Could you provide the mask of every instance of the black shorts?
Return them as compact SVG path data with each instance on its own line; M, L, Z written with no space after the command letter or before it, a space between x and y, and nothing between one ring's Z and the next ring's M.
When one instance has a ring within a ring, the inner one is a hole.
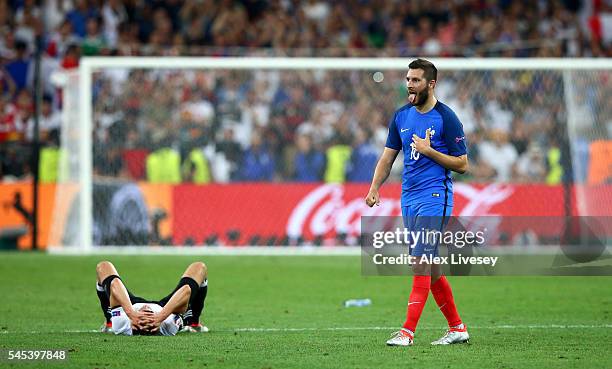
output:
M130 300L131 304L133 305L137 303L147 303L156 304L162 307L164 307L178 289L185 285L189 285L192 291L198 288L198 285L196 281L190 278L186 278L182 278L178 284L172 292L159 300L154 300L148 299L134 295L124 284L128 293ZM113 279L117 278L122 279L119 277L114 275L106 278L102 283L104 290L110 301L110 284ZM119 306L115 306L111 309L113 309ZM183 280L185 279L186 281L184 284Z

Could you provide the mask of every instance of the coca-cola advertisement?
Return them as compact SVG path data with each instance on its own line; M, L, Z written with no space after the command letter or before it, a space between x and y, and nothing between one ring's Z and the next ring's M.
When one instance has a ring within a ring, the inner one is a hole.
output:
M182 185L173 188L173 244L246 245L346 245L357 244L360 231L361 216L401 216L400 194L402 189L399 184L384 185L381 191L380 206L368 207L363 199L368 189L368 185L352 184L263 184L246 183L231 185L210 185L206 186ZM570 203L566 205L563 186L490 184L486 185L472 185L457 183L454 187L454 202L453 215L463 217L560 217L568 215L612 215L612 202L597 200L610 193L610 186L573 189ZM580 208L587 209L588 213L581 213Z
M369 186L361 184L293 184L249 183L198 185L166 185L139 183L128 187L140 191L149 233L136 243L132 237L116 237L110 242L107 236L113 234L102 227L95 244L135 245L220 245L235 246L258 245L313 245L330 246L359 245L361 217L401 217L401 185L388 183L381 188L381 205L370 208L363 201ZM537 184L474 184L455 183L453 217L468 218L468 223L480 222L476 226L488 225L490 230L501 219L511 218L513 229L521 222L530 224L535 233L558 233L562 216L577 216L604 217L612 215L611 185L591 186L573 186L568 197L563 187ZM43 185L40 213L42 220L39 233L40 245L59 244L69 236L68 228L63 225L74 212L66 211L64 222L58 223L65 232L57 234L50 231L56 189L54 185ZM29 204L31 186L24 184L4 184L0 193L0 201L5 205L0 227L16 227L24 223L23 217L11 206L15 193L22 193L25 203ZM114 202L94 190L94 203L97 209L111 208ZM29 237L20 237L19 247L25 249L30 245ZM541 220L533 221L534 217L552 218L548 223ZM123 220L125 227L136 227L131 221Z

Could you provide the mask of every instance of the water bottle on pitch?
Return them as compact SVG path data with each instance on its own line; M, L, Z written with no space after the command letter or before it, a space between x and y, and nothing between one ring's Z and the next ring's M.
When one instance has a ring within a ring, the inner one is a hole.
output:
M352 299L344 301L344 307L361 307L370 306L372 303L371 299L367 298L365 299Z

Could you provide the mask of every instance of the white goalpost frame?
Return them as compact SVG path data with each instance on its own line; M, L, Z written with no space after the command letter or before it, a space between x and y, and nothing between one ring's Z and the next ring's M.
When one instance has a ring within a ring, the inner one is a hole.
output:
M231 69L244 70L248 69L271 70L364 70L375 71L407 69L408 64L415 58L298 58L276 57L105 57L83 57L80 62L78 70L79 76L79 114L81 126L80 132L79 185L81 193L80 198L79 217L81 222L80 243L80 253L93 253L92 230L93 221L92 176L92 134L93 124L92 91L93 73L105 68L176 69ZM532 59L496 58L428 58L440 70L551 70L562 71L564 83L571 89L571 70L612 70L612 59L576 58L544 58ZM565 92L566 105L570 107L573 103L570 93ZM572 121L573 117L572 113L568 112L568 121Z
M80 99L79 103L80 121L83 126L79 131L80 135L79 139L80 141L79 151L80 155L79 166L79 189L80 193L79 212L79 216L81 223L80 244L84 252L91 252L93 248L93 182L92 178L93 174L93 143L92 139L93 123L92 92L92 71L94 70L89 64L90 61L85 58L81 63L79 67L79 85Z

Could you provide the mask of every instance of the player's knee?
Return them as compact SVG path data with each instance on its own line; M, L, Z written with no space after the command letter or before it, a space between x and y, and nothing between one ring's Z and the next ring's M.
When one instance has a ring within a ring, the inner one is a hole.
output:
M207 269L206 265L202 262L194 262L189 265L183 277L189 277L195 280L197 281L195 282L202 283L207 277Z
M114 267L112 263L108 261L102 261L97 264L96 269L97 274L100 275L108 274L110 271L114 270Z
M202 277L202 279L205 279L207 276L207 267L205 263L203 262L195 262L191 264L193 265L192 266L198 275Z

